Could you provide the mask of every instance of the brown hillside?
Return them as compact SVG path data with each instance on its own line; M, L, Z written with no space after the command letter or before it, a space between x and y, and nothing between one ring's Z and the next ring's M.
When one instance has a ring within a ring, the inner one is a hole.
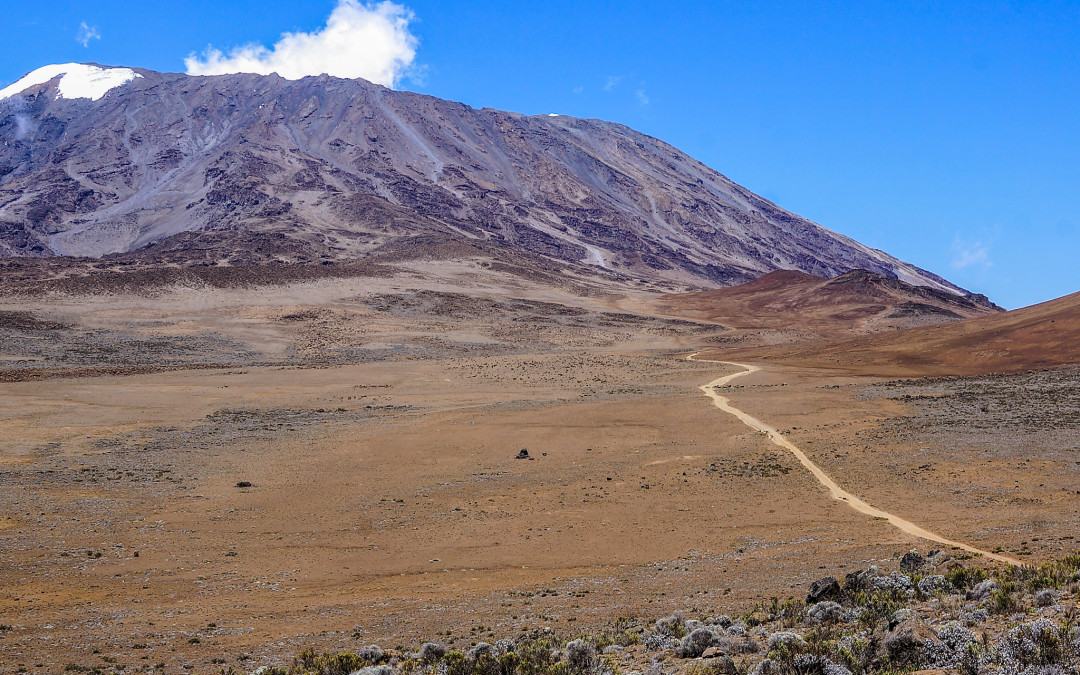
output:
M770 273L750 282L735 287L666 296L660 304L663 311L693 319L715 321L736 329L786 331L809 337L832 338L936 324L999 313L1000 309L980 296L964 296L912 284L864 270L854 270L832 279L818 277L797 271L784 270Z
M836 368L862 373L891 376L906 375L953 375L1024 371L1080 363L1080 292L1047 302L1004 313L947 324L846 339L828 344L800 345L755 350L745 349L723 350L724 358L749 358L819 367Z

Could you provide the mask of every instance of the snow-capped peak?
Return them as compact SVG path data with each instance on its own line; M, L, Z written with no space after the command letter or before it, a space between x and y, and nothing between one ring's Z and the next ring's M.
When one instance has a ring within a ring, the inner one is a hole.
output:
M12 85L0 90L0 101L33 86L44 84L61 75L58 85L57 98L87 98L93 101L100 99L110 90L142 76L128 68L103 68L98 66L75 63L46 65L33 71Z

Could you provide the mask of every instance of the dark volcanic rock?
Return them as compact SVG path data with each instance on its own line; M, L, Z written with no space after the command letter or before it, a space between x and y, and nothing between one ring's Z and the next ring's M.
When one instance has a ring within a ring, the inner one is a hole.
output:
M852 596L860 592L872 589L873 581L877 574L870 570L860 570L849 573L845 576L843 587L844 592L850 596Z
M834 577L829 576L819 580L812 582L807 597L807 604L811 604L827 600L832 600L839 599L841 592L840 585Z
M908 573L915 572L922 568L925 564L925 560L921 554L916 550L912 550L907 553L901 558L900 565L901 570Z

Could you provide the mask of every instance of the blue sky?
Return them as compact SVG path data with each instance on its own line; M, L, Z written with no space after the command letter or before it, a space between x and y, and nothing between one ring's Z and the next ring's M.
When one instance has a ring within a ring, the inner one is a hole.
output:
M1080 60L1080 3L999 3L615 2L444 2L404 0L412 15L407 31L417 39L414 57L396 86L463 102L533 114L552 112L618 121L670 142L748 188L816 222L929 269L1012 309L1080 290ZM272 46L284 31L316 31L325 24L336 0L136 3L115 1L19 3L7 9L0 30L0 87L41 65L78 60L183 72L184 59L211 46L224 50L250 43Z

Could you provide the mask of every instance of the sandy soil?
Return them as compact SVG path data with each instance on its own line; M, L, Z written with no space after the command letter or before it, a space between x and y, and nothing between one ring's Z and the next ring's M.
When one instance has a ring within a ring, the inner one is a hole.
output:
M375 641L389 647L434 637L461 646L546 625L568 634L624 616L656 617L673 610L734 613L772 595L800 594L822 571L894 564L900 554L925 542L835 500L794 457L714 406L699 387L731 373L731 367L681 358L725 334L718 326L644 314L645 297L577 294L480 274L466 265L427 276L319 280L270 289L182 290L157 295L57 296L48 306L13 300L4 310L31 313L4 329L8 370L53 369L0 387L0 665L54 672L65 664L188 667L196 672L285 661L301 648L352 649ZM727 387L732 404L777 428L853 495L873 495L873 505L956 541L1032 560L1059 554L1080 523L1080 466L1057 450L1031 455L1024 433L998 439L988 458L960 419L948 430L911 424L924 401L898 398L942 383L887 384L879 378L771 364ZM67 367L121 368L152 339L181 338L220 347L210 359L200 346L191 356L163 347L183 369L74 379L57 377ZM94 331L107 335L112 353L78 349ZM980 385L968 383L963 405L972 405ZM1078 446L1071 425L1054 438Z
M857 512L888 523L902 532L949 548L958 549L1009 565L1022 566L1022 562L1017 559L976 548L941 536L894 514L876 508L863 499L845 490L805 454L800 448L789 441L777 429L730 404L729 399L721 394L731 381L761 370L756 366L725 362L718 363L744 369L738 372L723 376L701 387L702 391L712 400L718 409L734 416L749 427L764 434L771 442L792 454L799 462L829 493L832 498L842 502ZM691 354L686 360L695 360L696 354Z

